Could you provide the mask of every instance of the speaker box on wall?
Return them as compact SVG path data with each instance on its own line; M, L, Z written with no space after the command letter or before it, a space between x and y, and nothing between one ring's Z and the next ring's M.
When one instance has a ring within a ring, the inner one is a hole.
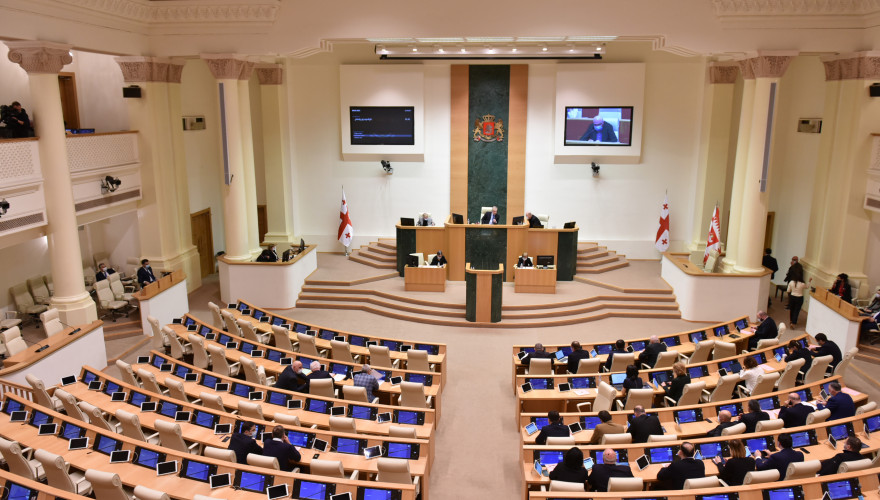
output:
M122 88L123 96L125 98L141 98L141 88L137 86L131 86Z
M869 88L869 95L872 97L880 97L880 83L873 83Z

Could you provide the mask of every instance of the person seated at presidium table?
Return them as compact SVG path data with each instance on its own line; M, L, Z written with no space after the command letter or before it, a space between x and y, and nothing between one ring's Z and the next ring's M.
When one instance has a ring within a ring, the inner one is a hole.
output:
M784 421L784 428L798 427L806 425L807 416L816 409L803 403L798 393L793 392L789 394L787 403L779 409L778 418Z
M529 257L527 252L525 252L518 258L517 268L529 268L534 267L533 260Z
M645 408L641 405L636 405L633 409L633 417L627 430L632 436L632 443L646 443L650 435L664 435L664 430L661 423L656 415L649 415L645 413Z
M139 284L142 288L156 281L156 278L150 265L148 259L142 259L141 263L141 267L137 271L137 280Z
M602 410L597 414L601 422L594 429L589 444L593 445L601 443L604 436L608 434L621 434L625 432L624 426L613 422L611 414L607 410Z
M584 459L583 451L576 447L572 447L566 453L562 461L550 472L549 477L551 481L559 481L583 484L585 492L587 488L588 473L583 463Z
M860 451L863 445L860 439L854 436L851 436L846 439L844 446L843 451L830 458L821 461L821 467L818 473L819 477L827 475L836 474L840 465L844 462L860 460L864 458L870 458L870 456L863 456Z
M764 311L759 311L757 315L758 320L760 323L755 329L753 336L749 338L748 345L748 350L755 350L759 341L765 339L772 339L778 337L778 327L772 318Z
M447 260L443 254L441 250L438 250L435 255L432 259L430 263L431 266L443 266L447 265Z
M114 274L117 272L113 269L107 267L104 263L100 263L98 272L96 274L95 280L100 281L108 279L110 274Z
M614 449L609 448L604 450L602 456L603 460L603 464L595 464L591 470L588 480L592 490L598 492L606 492L608 489L608 483L610 478L629 478L633 477L632 469L629 464L617 464L617 454Z
M820 397L817 400L817 409L822 410L826 408L832 411L827 420L830 421L855 416L855 405L852 397L848 394L842 391L842 386L838 381L834 381L828 384L829 394L827 401Z
M659 353L667 351L667 345L659 340L658 336L652 335L647 346L645 348L639 355L637 359L638 363L647 365L653 368L656 363Z
M498 215L498 210L497 206L493 206L491 210L486 212L481 219L481 224L485 224L494 225L502 223Z
M523 224L527 224L531 228L542 228L543 226L539 219L530 212L526 212L524 216L524 220Z
M552 411L548 412L548 425L543 426L535 441L536 445L545 445L548 437L568 437L570 434L570 429L563 423L558 411Z
M721 457L717 456L713 458L713 462L718 469L718 478L723 481L729 486L738 486L743 484L745 476L748 472L755 471L756 458L746 455L745 447L742 440L736 439L728 442L730 457L726 461Z
M681 397L685 386L691 382L684 363L680 362L676 362L673 366L673 373L674 377L671 382L663 382L661 386L665 392L666 396L674 400L677 404Z
M270 244L268 248L263 250L259 256L257 257L256 262L276 262L279 260L278 256L276 252L276 244Z
M593 117L593 126L588 129L580 138L579 141L604 142L615 143L619 142L613 126L610 124L605 122L603 117L599 116Z
M760 450L754 451L753 455L756 460L756 470L760 471L765 470L776 469L779 473L780 480L785 477L788 465L792 463L804 461L804 453L792 449L793 440L789 434L779 434L777 437L777 446L778 452L770 454L768 450Z
M660 470L657 475L657 480L663 483L658 489L670 489L679 490L683 489L685 480L705 477L705 466L703 460L697 460L693 457L697 448L691 443L686 441L682 443L677 455L680 459L674 461Z
M289 472L293 471L294 465L290 462L301 462L301 453L291 444L283 426L278 425L273 428L271 438L265 441L263 447L263 455L269 457L274 457L278 459L279 466L282 471Z
M427 213L422 213L416 222L416 226L436 226L431 216Z

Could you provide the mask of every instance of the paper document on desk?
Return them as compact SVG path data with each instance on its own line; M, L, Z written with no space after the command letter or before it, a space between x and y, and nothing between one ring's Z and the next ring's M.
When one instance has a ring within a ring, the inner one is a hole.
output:
M848 394L853 397L862 395L862 393L856 390L854 390L848 387L842 387L841 392Z
M590 394L590 390L588 389L576 389L572 391L575 395L580 396L586 396Z
M333 378L335 382L340 382L345 379L345 375L339 374L334 374L332 378Z
M374 369L371 369L370 374L371 375L379 381L381 381L384 379L384 375Z
M764 370L764 371L768 373L777 371L774 368L765 363L765 364L758 365Z

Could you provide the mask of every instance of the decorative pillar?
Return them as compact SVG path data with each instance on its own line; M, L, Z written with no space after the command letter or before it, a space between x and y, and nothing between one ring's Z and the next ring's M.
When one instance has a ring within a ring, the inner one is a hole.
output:
M720 213L725 214L724 199L729 158L730 134L734 87L738 74L738 66L733 63L719 63L711 62L708 67L708 81L704 95L702 124L694 218L691 247L691 251L704 250L707 238L708 221L711 219L715 204L719 206ZM722 218L723 225L728 222Z
M187 289L191 291L202 285L198 251L191 241L187 179L182 137L174 138L182 133L179 86L183 63L161 58L132 56L115 58L126 83L138 85L142 90L141 97L126 99L132 129L137 130L143 191L138 210L138 219L141 247L141 258L148 258L155 269L167 272L181 268L187 275Z
M251 257L248 237L246 196L241 124L238 94L238 78L247 62L240 56L229 54L205 54L201 56L218 82L219 109L224 183L223 193L224 209L225 250L227 259L235 261L249 261Z
M823 59L826 74L825 105L806 251L802 263L807 273L814 278L814 286L830 286L838 273L845 272L853 279L866 284L865 268L867 253L867 240L871 221L869 213L863 207L865 188L868 181L867 171L871 160L872 134L880 130L880 99L869 97L869 86L880 78L880 52L862 52ZM860 286L862 296L869 291L866 286Z
M252 257L258 256L261 252L258 222L255 171L255 166L250 98L249 81L254 69L254 61L245 60L238 78L238 93L241 133L242 154L245 185L247 230L249 250Z
M758 272L762 270L763 245L765 232L768 200L768 185L773 132L776 125L776 112L779 81L787 68L791 60L798 53L788 51L784 52L759 52L757 56L749 59L755 78L754 100L745 173L744 177L737 259L734 270L738 272Z
M283 84L283 67L279 64L257 64L255 68L261 87L261 106L265 171L268 231L264 238L265 242L283 245L289 242L293 242L292 203L289 168L290 162L288 143L284 138L288 136L287 105L286 88Z
M8 60L20 65L28 74L29 84L36 134L39 138L38 147L43 178L43 185L48 223L47 233L51 271L54 283L54 295L51 299L51 306L58 309L61 321L69 325L82 325L97 320L96 304L85 290L82 259L71 179L67 158L66 140L58 79L58 74L64 65L72 62L70 51L71 46L48 42L28 41L24 42L4 42L9 47Z
M722 271L727 272L733 272L737 257L741 216L743 191L745 176L751 124L754 101L755 79L750 62L746 59L738 62L744 80L739 122L733 181L731 191L731 196L725 256L722 261Z

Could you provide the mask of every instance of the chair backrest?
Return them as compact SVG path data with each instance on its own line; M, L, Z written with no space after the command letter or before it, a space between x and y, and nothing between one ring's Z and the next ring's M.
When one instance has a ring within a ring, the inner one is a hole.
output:
M597 389L597 395L594 401L592 410L594 412L598 412L603 410L610 411L617 393L613 386L601 380Z
M85 470L85 478L91 483L95 496L97 500L132 500L123 489L121 480L119 474L92 469Z
M685 385L683 389L682 394L678 402L678 406L699 405L702 392L706 387L706 381L699 381L697 382L693 382Z
M579 361L577 370L577 374L597 373L599 372L602 361L600 358L584 358Z
M54 391L54 396L60 400L63 406L65 413L69 416L84 422L88 422L87 418L77 405L77 402L76 398L62 389L58 388Z
M18 442L7 440L0 437L0 453L7 463L10 472L34 481L38 480L35 474L35 470L31 467L23 456L21 448Z
M185 390L183 383L178 380L171 378L166 378L165 384L169 391L168 395L173 398L184 402L189 403L189 398Z
M679 356L677 351L666 351L658 354L656 362L653 368L657 369L660 368L670 368L677 361ZM615 359L617 356L615 354Z
M780 419L769 419L771 420L757 421L755 428L755 432L772 431L782 429L784 426L784 421Z
M224 376L230 376L231 372L230 367L225 355L225 349L215 345L208 345L207 349L210 354L212 364L211 371L218 373Z
M309 382L309 394L314 395L331 398L335 398L334 383L333 379L328 378L326 379L314 379Z
M250 321L243 319L238 319L236 323L242 333L243 337L252 342L261 343L261 341L256 332L253 325Z
M256 363L250 357L242 356L239 359L240 364L245 376L246 381L260 385L266 385L266 376L264 371L260 371Z
M116 432L116 429L112 426L104 419L102 410L84 401L79 401L78 406L87 417L88 417L89 423L96 426L111 432Z
M635 406L640 405L646 408L650 408L652 405L654 397L654 391L650 388L644 388L642 389L630 389L627 393L626 403L624 410L627 411L631 411Z
M426 371L424 372L431 371L429 362L428 361L428 352L424 350L411 349L406 352L406 366L407 370Z
M708 488L712 488L720 486L719 480L717 476L706 476L708 477L697 478L693 478L685 480L683 488L686 490L691 489Z
M377 468L378 472L376 480L379 482L385 482L403 484L412 484L412 478L409 467L409 461L404 459L388 458L378 458Z
M608 491L611 492L634 491L642 491L644 486L642 478L633 478L613 477L608 480Z
M278 459L275 457L265 456L252 453L248 453L246 459L248 465L276 470L280 470Z
M575 440L573 436L552 436L547 438L546 445L550 446L573 445L575 444Z
M155 375L151 372L144 369L138 369L137 372L138 377L141 379L142 386L146 391L152 392L156 394L160 394L163 392L156 379Z
M185 350L177 335L168 327L166 326L161 329L169 342L170 349L170 353L173 358L178 360L182 360L185 354Z
M221 460L229 462L236 462L236 456L234 450L218 448L209 446L205 446L202 454L206 457Z
M602 439L600 444L627 444L632 443L632 433L616 433L614 434L607 434L603 435Z
M208 369L210 365L209 355L205 347L205 338L199 335L190 332L187 337L190 343L193 357L192 364L198 368L203 369Z
M763 339L759 340L755 349L759 350L775 346L779 344L778 338L773 338L771 339Z
M148 323L150 326L152 333L152 342L153 348L164 352L166 339L165 335L162 331L161 326L158 319L152 316L147 316Z
M405 427L397 426L391 425L393 426L389 426L389 436L392 437L417 439L417 433L415 427Z
M827 408L815 411L808 414L806 420L806 425L810 425L825 422L829 418L831 414L831 410Z
M309 335L304 333L297 333L297 340L299 344L299 352L308 356L312 356L317 357L319 356L316 345L315 337Z
M161 446L173 449L180 452L187 453L189 452L187 446L182 437L182 433L180 425L178 423L156 418L154 424L159 435Z
M656 442L661 442L678 441L678 434L669 434L659 435L653 434L648 436L647 442L651 443Z
M224 322L222 317L220 313L221 311L218 305L213 302L209 301L208 306L211 312L212 318L212 323L215 328L222 330L224 329Z
M564 481L552 480L551 479L549 491L570 492L584 492L584 487L583 483L577 483Z
M109 303L115 300L112 290L110 289L110 285L108 280L103 280L95 283L95 290L97 295L100 302L105 303L103 302Z
M47 337L49 337L61 331L65 328L61 322L57 308L51 308L40 314L40 319Z
M294 351L292 343L291 344L289 333L290 331L284 328L279 325L272 325L271 329L272 329L274 341L275 341L275 347L281 350L289 352L293 352Z
M367 396L366 388L358 386L349 386L347 385L342 387L343 397L345 400L363 402L369 403Z
M872 466L872 460L869 458L859 460L842 462L839 467L837 473L840 474L844 474L848 472L853 472L863 470L868 468Z
M13 356L16 354L26 350L28 347L26 343L21 336L15 336L5 343L8 355Z
M403 381L400 385L400 405L402 406L420 408L427 408L427 402L424 393L424 385L420 383Z
M732 399L733 392L739 380L739 375L735 373L733 374L729 374L719 378L715 389L711 393L709 397L709 402L717 402Z
M742 485L756 484L760 484L774 482L779 480L779 471L776 469L770 469L762 471L753 471L747 472Z
M354 363L354 360L351 354L350 345L348 342L339 341L335 340L331 340L331 359L337 360L345 362Z
M825 356L821 356L814 358L811 367L804 376L803 383L805 385L811 384L822 380L825 376L826 370L833 358L830 354Z
M635 357L635 353L615 353L613 358L611 368L610 366L610 371L614 372L618 372L625 371L628 366L634 364Z
M690 357L687 364L693 364L707 362L715 346L715 340L710 339L697 342L694 352Z
M120 372L122 380L130 385L136 387L140 386L136 378L133 370L130 364L118 358L115 363Z
M806 359L802 358L801 358L787 362L785 367L776 383L776 390L781 391L793 388L797 382L797 377L799 372L805 363Z
M344 432L355 433L357 432L355 419L348 417L331 416L329 420L329 426L331 431L340 432Z
M336 478L344 478L345 476L343 467L341 461L333 460L312 459L310 463L310 470L311 474Z
M262 406L258 403L249 402L247 401L239 400L237 404L240 415L244 417L256 419L261 420L265 420L262 410Z
M301 425L298 415L293 415L287 414L280 412L276 412L273 418L274 422L281 425L300 426Z
M774 390L776 383L780 376L780 372L773 372L769 373L765 373L758 376L756 385L751 392L751 396L754 396L768 393Z
M216 394L212 393L204 392L199 392L199 398L201 401L203 406L210 409L218 410L224 412L228 411L223 404L222 397Z
M121 434L130 438L146 442L146 438L143 432L139 419L137 415L121 409L115 411L115 416L121 425Z
M43 449L36 449L34 452L34 457L42 465L45 472L47 481L50 486L72 493L76 493L76 485L71 479L68 472L69 468L69 464L60 456L49 452Z
M135 498L138 500L171 500L168 494L163 492L151 489L141 485L136 485L133 491Z
M25 308L35 305L33 298L27 288L26 283L21 283L10 288L12 294L17 308L20 312L24 312Z
M111 279L107 280L109 282L110 288L116 300L124 300L124 296L125 290L123 285L118 277L118 273L113 273L115 274L111 274ZM117 276L114 278L112 277Z
M50 296L49 291L45 284L41 276L38 276L27 279L27 284L33 296L37 302L47 302Z
M21 338L21 333L20 329L17 325L7 329L2 332L3 343L6 344L15 338Z
M44 382L39 378L30 373L25 376L27 383L32 386L35 401L40 405L49 409L54 409L54 403L45 388Z
M712 355L713 360L716 360L736 356L736 345L732 343L720 341L716 341L714 347Z
M789 480L809 478L815 477L821 467L821 462L818 460L808 460L810 461L798 462L793 462L789 464L786 470L786 474L784 480Z
M853 347L844 354L841 361L837 364L833 373L836 377L838 375L843 376L846 370L854 358L854 357L859 351L858 347Z
M390 356L390 349L386 346L372 345L368 347L370 355L370 364L375 367L390 368L393 366L393 362Z
M745 423L737 423L737 424L724 428L721 433L722 436L731 435L741 434L745 432L746 428Z
M529 375L552 375L553 372L552 367L553 360L548 358L542 358L538 359L531 359L529 364L528 371Z
M226 329L230 334L235 335L239 335L240 333L239 329L236 323L236 319L232 313L226 310L221 310L220 313L225 325Z
M865 403L857 408L855 414L858 415L865 413L871 412L877 408L877 401L870 401ZM56 394L57 396L57 389Z

